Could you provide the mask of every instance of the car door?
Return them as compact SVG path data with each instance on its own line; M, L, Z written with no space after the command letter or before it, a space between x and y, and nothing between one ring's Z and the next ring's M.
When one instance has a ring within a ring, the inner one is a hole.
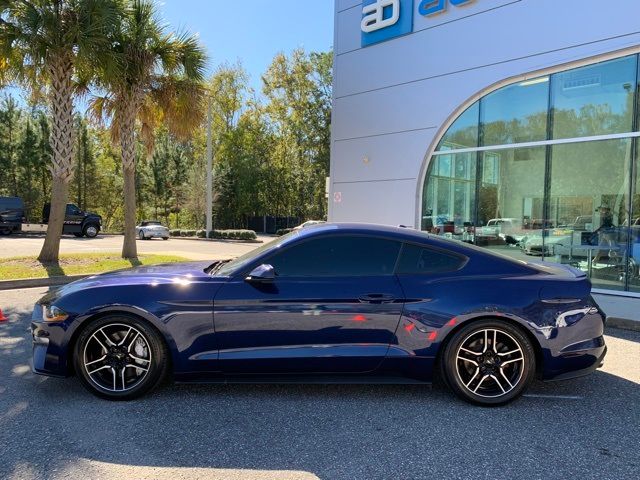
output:
M83 212L75 205L71 204L67 204L65 214L63 233L82 233L82 224L84 217Z
M223 372L230 374L361 373L375 370L385 357L401 315L404 297L399 283L393 272L401 244L393 240L359 235L322 236L294 243L259 262L274 266L276 276L272 283L246 281L247 273L258 265L251 265L221 288L214 300L214 322L220 349L219 358Z

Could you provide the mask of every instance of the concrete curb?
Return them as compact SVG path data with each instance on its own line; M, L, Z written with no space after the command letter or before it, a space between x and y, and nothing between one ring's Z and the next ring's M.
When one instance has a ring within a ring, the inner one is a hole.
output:
M0 281L0 290L5 290L29 288L64 285L71 282L94 275L95 274L85 274L81 275L61 276L27 279Z
M254 244L265 243L261 240L250 240L228 239L212 239L208 238L188 237L183 237L171 236L170 239L182 240L201 241L213 242L234 243L243 243Z
M612 317L607 317L607 321L606 326L616 328L640 332L640 321L636 320L622 318Z

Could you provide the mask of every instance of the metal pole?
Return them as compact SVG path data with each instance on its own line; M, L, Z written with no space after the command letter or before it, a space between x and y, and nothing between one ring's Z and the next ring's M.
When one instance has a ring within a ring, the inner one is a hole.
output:
M212 143L212 100L209 96L208 104L207 123L207 170L206 213L206 225L207 237L212 230L212 204L213 200L212 191L213 174L212 169L213 158Z

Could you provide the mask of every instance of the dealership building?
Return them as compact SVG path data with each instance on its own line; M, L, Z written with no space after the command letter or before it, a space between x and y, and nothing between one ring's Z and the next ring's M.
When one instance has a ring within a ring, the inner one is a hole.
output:
M517 258L562 262L581 269L591 276L594 288L627 296L640 296L640 196L638 184L640 0L563 0L335 0L335 31L334 96L331 171L329 190L329 221L371 222L407 226L503 252Z

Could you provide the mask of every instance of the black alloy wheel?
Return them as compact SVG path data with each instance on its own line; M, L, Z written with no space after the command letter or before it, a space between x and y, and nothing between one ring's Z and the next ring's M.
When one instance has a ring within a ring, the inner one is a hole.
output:
M441 372L450 388L462 399L471 403L486 406L497 406L506 404L514 400L524 393L534 378L536 369L535 354L532 344L521 330L507 322L498 319L474 322L455 333L446 346L441 359Z
M102 398L113 400L128 400L136 398L154 389L167 377L168 367L168 351L159 333L145 322L135 317L116 315L101 318L92 322L83 329L75 345L74 354L74 364L75 370L84 386L92 393Z

